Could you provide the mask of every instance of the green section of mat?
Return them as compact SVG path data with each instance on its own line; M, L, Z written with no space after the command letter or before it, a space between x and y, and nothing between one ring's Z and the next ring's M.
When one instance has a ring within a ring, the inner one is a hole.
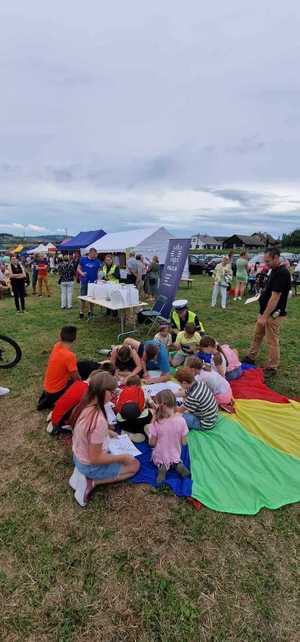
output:
M237 514L254 515L262 508L276 509L283 505L300 501L300 460L274 449L251 435L237 422L221 415L215 428L208 432L191 431L188 436L188 440L193 484L192 489L192 496L213 510Z

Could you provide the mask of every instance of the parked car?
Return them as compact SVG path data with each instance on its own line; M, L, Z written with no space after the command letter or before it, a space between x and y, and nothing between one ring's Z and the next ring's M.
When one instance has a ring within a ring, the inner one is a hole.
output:
M218 264L223 260L223 256L219 256L216 256L210 259L207 263L205 270L207 274L211 275L217 264Z
M207 263L207 258L205 255L197 254L192 254L190 255L189 256L189 270L191 274L201 274L205 272L206 271Z

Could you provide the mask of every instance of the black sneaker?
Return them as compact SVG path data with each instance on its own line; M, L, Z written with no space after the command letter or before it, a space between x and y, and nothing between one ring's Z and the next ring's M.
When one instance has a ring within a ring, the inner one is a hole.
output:
M277 372L277 368L267 367L265 369L264 367L264 372L265 376L276 376Z
M246 356L242 359L242 363L250 365L255 365L255 360L249 357L250 356Z
M84 315L85 314L81 313L79 315L80 320L83 320L84 319Z

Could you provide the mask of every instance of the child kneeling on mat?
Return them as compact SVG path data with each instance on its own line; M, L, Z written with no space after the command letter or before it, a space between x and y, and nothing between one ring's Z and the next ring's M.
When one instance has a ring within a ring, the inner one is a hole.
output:
M113 455L108 452L108 437L116 437L116 433L109 430L106 417L105 404L111 402L112 394L118 385L116 379L106 372L101 372L91 376L88 389L82 400L75 409L70 422L73 428L73 439L72 443L74 464L74 471L69 481L70 486L75 492L75 499L82 507L88 503L92 491L96 485L100 485L118 482L129 478L135 475L139 469L140 465L136 459L129 455Z
M155 420L148 426L149 442L150 446L154 447L152 455L152 461L158 467L157 484L164 482L166 477L167 472L172 466L183 477L189 477L190 473L181 460L181 453L182 447L186 442L186 436L188 433L188 428L186 423L182 416L176 413L176 396L169 390L163 390L157 394L156 398L157 408Z

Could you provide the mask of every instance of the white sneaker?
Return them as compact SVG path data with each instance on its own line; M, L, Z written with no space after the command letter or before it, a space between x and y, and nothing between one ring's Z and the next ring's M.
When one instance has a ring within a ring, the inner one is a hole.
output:
M3 387L0 386L0 396L5 396L9 394L10 390L9 388Z
M75 466L73 472L69 480L69 484L71 488L75 491L77 490L77 486L79 478L81 474Z
M88 503L90 494L93 488L93 484L92 480L88 479L82 474L78 470L78 477L77 475L75 498L78 503L81 507L85 507Z
M242 301L242 297L238 297L238 300L241 301Z
M233 301L237 301L237 298L235 297L234 296Z
M51 421L47 423L46 430L48 434L52 434L54 431L54 427Z

